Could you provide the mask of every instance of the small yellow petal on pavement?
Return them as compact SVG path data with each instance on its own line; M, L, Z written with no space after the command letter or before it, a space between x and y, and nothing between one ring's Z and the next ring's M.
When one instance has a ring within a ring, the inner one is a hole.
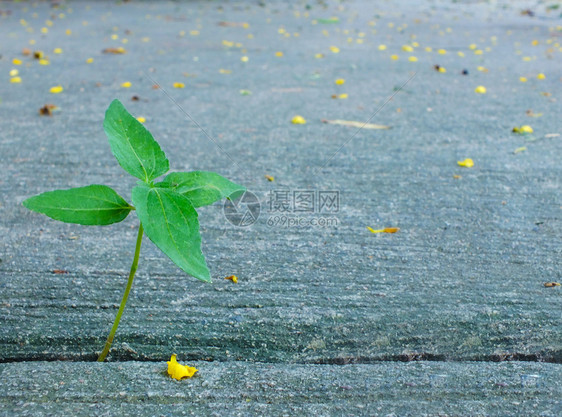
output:
M184 378L190 378L198 371L196 368L183 365L179 364L176 358L176 354L172 354L170 361L167 362L168 366L168 370L167 371L170 376L175 379L180 380Z
M458 161L457 163L458 165L463 167L470 168L474 166L474 163L472 159L468 158L462 161Z
M229 276L225 277L226 280L229 280L236 284L238 282L238 278L234 275Z

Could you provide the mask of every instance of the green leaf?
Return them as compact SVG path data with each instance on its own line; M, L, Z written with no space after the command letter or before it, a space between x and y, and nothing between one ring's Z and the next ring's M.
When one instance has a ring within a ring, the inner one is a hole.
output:
M130 114L127 111L119 100L114 100L106 111L104 123L104 129L109 141L112 152L118 161L122 168L130 174L140 179L148 184L154 179L166 173L169 169L169 162L164 153L149 131L136 119Z
M103 185L92 185L84 187L74 188L66 190L57 190L43 193L25 200L23 204L26 208L46 215L60 221L85 225L107 225L123 221L133 208L110 187Z
M201 239L199 231L198 214L188 198L170 189L164 188L150 188L144 185L138 185L133 188L132 197L139 218L148 237L158 247L178 266L187 273L205 282L211 282L210 273L201 250Z
M177 192L187 197L195 208L211 204L223 198L241 194L246 190L246 188L232 182L218 174L213 172L201 171L194 171L190 172L178 172L169 174L162 182L157 184L171 187Z

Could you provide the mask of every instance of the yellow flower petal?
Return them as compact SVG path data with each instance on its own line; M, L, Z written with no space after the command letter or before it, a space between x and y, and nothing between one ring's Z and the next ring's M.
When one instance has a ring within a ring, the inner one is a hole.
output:
M347 93L343 93L339 95L338 98L339 99L346 99L348 98L348 94Z
M176 358L176 354L172 354L170 361L167 362L168 366L168 370L167 371L170 376L175 379L180 380L184 378L190 378L198 371L196 368L187 366L186 365L182 365L178 363Z
M378 49L382 51L387 49L387 46L383 44L382 44L378 46Z
M236 284L238 282L238 278L234 275L229 276L225 277L226 280L230 280L234 283ZM268 177L267 175L266 178ZM273 178L272 176L271 178Z
M40 65L49 65L50 63L51 62L47 59L40 59L39 62Z
M294 124L306 124L306 120L301 116L299 115L297 115L293 117L291 121Z
M128 82L123 82L121 85L121 87L126 88L130 88L132 86L131 82L127 81Z
M474 163L472 159L468 158L462 161L457 161L458 165L463 167L470 168L474 166Z
M56 54L62 54L62 52L63 52L61 48L55 48L53 52Z
M540 73L537 75L537 79L542 80L544 80L546 78L544 74L542 73Z
M88 58L86 61L87 64L90 64L94 62L94 59L92 58Z
M525 77L519 77L519 81L522 82L527 82L527 78Z
M180 82L174 82L173 85L174 88L184 88L185 86L185 84Z
M279 51L278 50L275 54L276 57L283 57L283 52Z
M444 49L439 49L438 52L438 54L442 54L443 55L447 53L448 52Z
M22 61L20 59L14 58L12 61L13 65L22 65Z
M146 119L144 117L140 116L136 118L140 123L145 123L146 121Z
M247 56L242 56L241 59L242 62L247 62L249 61L249 57Z
M330 46L330 48L331 52L335 53L339 53L340 51L340 49L338 47L334 46Z
M393 60L397 60L399 59L398 55L394 55L396 54L390 56L392 57L389 57Z
M376 230L371 228L372 227L367 226L367 228L370 232L375 233L395 233L399 231L400 229L401 228L394 227L379 229Z
M533 130L531 126L529 125L524 125L520 127L514 127L511 132L523 134L533 133Z
M407 59L411 62L417 62L418 60L418 58L414 56L411 56Z
M337 85L343 85L345 82L345 80L341 78L337 79L335 81L336 86Z
M477 88L476 86L475 92L481 94L485 94L487 90L486 89L484 86L478 86Z
M10 69L9 75L12 77L14 77L18 75L19 73L20 72L16 69L12 69L11 71Z
M10 78L10 83L21 83L21 77L17 76Z
M50 93L57 94L62 92L63 91L63 87L60 85L52 87L49 89Z
M402 48L403 51L408 52L413 52L413 48L409 45L403 45Z

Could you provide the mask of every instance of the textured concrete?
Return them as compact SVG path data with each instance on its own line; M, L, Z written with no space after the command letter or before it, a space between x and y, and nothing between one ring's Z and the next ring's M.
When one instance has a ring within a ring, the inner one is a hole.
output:
M178 415L241 416L256 415L279 416L377 416L490 416L556 416L562 413L561 388L559 383L560 365L517 362L493 363L440 363L424 362L337 366L272 364L237 362L190 363L200 370L191 380L174 381L165 375L166 364L141 362L109 363L27 362L0 365L0 376L4 382L0 396L0 415L44 416L49 415L97 416L114 415L138 415L157 416Z
M130 2L30 3L0 2L0 157L5 175L0 180L0 357L6 377L22 367L66 375L74 368L104 373L107 384L136 384L132 370L124 383L117 366L156 370L173 352L188 361L208 361L193 388L219 372L237 382L239 366L251 379L265 370L288 391L270 400L287 406L300 391L279 375L297 365L296 375L320 396L316 406L302 406L305 413L330 413L330 401L322 387L345 364L364 364L346 369L341 385L364 386L370 369L414 369L427 379L435 366L459 375L461 387L464 361L482 361L469 364L470 374L502 372L502 366L488 361L520 360L538 362L517 365L548 376L550 387L560 387L559 364L562 360L561 287L545 288L544 282L562 281L561 120L560 11L526 1L459 4L455 2L266 2L196 2ZM144 240L137 277L109 361L159 361L112 364L28 362L57 360L90 361L101 351L119 304L132 257L138 221L133 213L122 223L102 228L63 224L26 210L20 202L42 191L99 183L109 185L129 200L135 180L123 172L111 154L102 127L103 113L113 98L119 98L134 115L147 118L145 124L166 152L173 170L214 170L253 191L263 203L259 220L245 229L227 223L220 204L200 209L203 246L214 282L208 286L183 274L148 239ZM490 395L471 391L482 408L463 408L464 396L454 401L460 407L442 410L420 398L434 395L431 386L416 384L418 394L400 400L388 391L380 415L461 414L530 414L536 402L546 400L542 415L557 415L554 398L534 392L525 413L518 413L509 392L501 408ZM340 205L338 212L281 213L270 208L270 191L339 191ZM13 401L13 394L26 380L2 377L2 401L13 413L19 401L30 404L30 413L49 413L56 401L49 380L40 405L33 392ZM391 125L389 130L365 130L322 123L327 118ZM348 389L334 415L372 400ZM307 223L328 218L337 225L288 227L298 214ZM47 54L49 66L21 53L24 47ZM102 414L115 406L112 387L99 405ZM52 117L38 115L38 109L49 102L59 107ZM398 234L372 234L366 228L400 227ZM532 125L534 133L522 136L511 133L513 126ZM242 414L260 414L260 407L246 404L236 409ZM205 398L198 405L200 413L215 413ZM103 49L124 46L126 54L106 54ZM11 69L18 69L21 83L9 83ZM461 168L456 161L473 158L474 168ZM406 368L400 361L437 361ZM305 125L290 124L297 113L308 121ZM152 413L173 414L177 409L158 409L156 402ZM318 380L308 380L303 369L313 369ZM48 93L56 84L65 87L61 95ZM161 392L154 401L175 402ZM487 88L486 95L473 92L481 84ZM132 399L127 412L139 412ZM237 274L238 284L222 279ZM373 408L355 415L380 413ZM535 17L520 13L531 7ZM330 98L345 93L348 99Z

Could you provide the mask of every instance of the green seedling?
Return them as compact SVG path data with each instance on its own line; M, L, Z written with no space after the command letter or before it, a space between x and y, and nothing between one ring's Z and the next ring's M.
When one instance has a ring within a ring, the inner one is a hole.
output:
M123 169L140 180L132 190L132 206L111 188L104 185L97 185L46 192L25 200L23 204L26 208L46 215L56 220L84 225L107 225L123 221L131 211L135 210L140 221L133 261L125 291L113 325L102 353L98 356L98 361L103 362L110 349L122 315L137 270L143 233L181 269L188 274L204 282L211 282L210 273L201 250L198 216L196 208L211 204L223 198L234 198L243 194L246 189L213 172L198 171L169 173L160 183L153 181L169 171L169 162L164 153L149 131L125 109L121 102L114 100L105 113L104 128L113 154Z

